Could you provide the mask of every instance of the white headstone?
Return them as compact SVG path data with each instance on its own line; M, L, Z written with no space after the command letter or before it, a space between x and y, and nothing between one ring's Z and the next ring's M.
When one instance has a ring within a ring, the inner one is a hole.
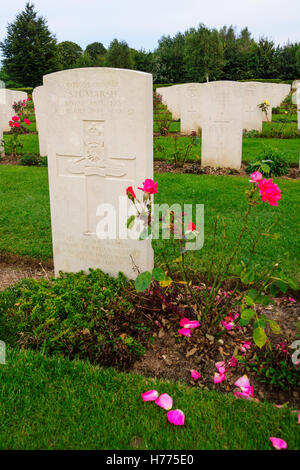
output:
M35 88L32 95L35 109L36 122L36 126L38 131L39 142L40 156L47 156L47 132L48 128L47 107L47 103L45 93L45 88L42 86L38 86L40 87Z
M249 131L253 130L262 131L262 122L264 117L261 110L259 106L264 100L264 87L262 83L258 82L242 82L241 85L243 87L244 91L243 99L244 103L244 108L243 129Z
M292 104L297 105L297 90L298 84L300 81L298 80L294 80L292 83L292 92L293 90L292 97Z
M203 106L203 95L205 88L203 84L199 83L188 83L181 86L180 90L181 98L181 126L180 128L181 134L190 134L193 132L198 132L199 128L201 128L204 117L205 109Z
M242 139L244 108L243 102L244 88L240 83L229 81L220 81L202 84L203 90L202 111L203 115L202 128L202 151L201 166L224 167L228 167L238 169L241 167L242 152Z
M153 177L153 120L152 75L136 71L106 68L83 68L63 71L44 76L44 83L48 120L47 144L53 247L55 271L75 272L92 268L99 268L112 275L122 272L131 279L138 275L133 268L133 262L142 271L151 269L153 265L153 253L150 240L140 241L120 238L118 229L124 230L124 220L118 227L119 207L119 196L125 196L128 185L136 188L144 179ZM101 204L110 204L116 209L117 231L117 239L102 240L97 237L97 226L102 219L97 210Z
M22 101L27 99L27 93L20 91L12 90L1 88L0 91L0 128L4 132L10 131L9 121L10 121L15 113L12 107L15 102Z

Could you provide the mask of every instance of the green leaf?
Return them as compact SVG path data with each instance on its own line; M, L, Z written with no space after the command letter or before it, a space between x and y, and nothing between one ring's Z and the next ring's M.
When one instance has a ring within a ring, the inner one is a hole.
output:
M158 267L152 270L152 274L153 278L157 281L161 281L165 279L165 273L163 269Z
M254 328L253 337L254 341L256 345L260 348L261 348L266 344L267 338L264 328L259 327L255 329Z
M281 329L278 323L273 320L267 319L269 320L267 320L271 329L275 334L279 334L281 331Z
M149 286L151 282L152 278L151 272L145 271L138 276L135 281L135 287L137 292L142 292L146 290Z
M251 270L249 270L247 271L241 275L241 280L243 283L244 284L248 284L254 281L254 272Z
M254 301L255 301L258 295L258 292L254 289L250 289L248 292L248 296Z
M282 293L286 293L288 288L287 284L281 280L277 280L276 282L276 286L279 288Z
M287 279L288 284L291 289L297 291L299 288L299 286L297 282L293 279L289 278L290 279Z
M277 293L277 289L275 284L273 282L270 286L270 292L273 297L276 297Z
M242 311L241 316L242 321L242 325L247 325L251 320L255 314L255 311L251 309L246 309Z
M264 317L262 317L256 320L255 321L253 326L255 327L253 328L260 328L265 329L266 327L266 321Z
M251 297L247 296L246 295L245 300L247 304L247 305L252 306L256 305L255 304Z
M133 215L131 216L127 219L127 228L130 229L133 227L135 219L135 216Z

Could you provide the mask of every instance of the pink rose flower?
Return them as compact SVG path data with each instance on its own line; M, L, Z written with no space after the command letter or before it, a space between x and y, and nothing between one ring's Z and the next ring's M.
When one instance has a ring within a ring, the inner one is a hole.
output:
M15 122L14 125L15 128L20 128L20 124L17 122Z
M141 190L146 193L150 194L154 194L158 193L157 186L158 186L158 182L155 182L151 179L147 179L142 183L143 187L137 189Z
M24 122L25 124L30 125L31 123L31 121L29 119L25 118L24 117Z
M12 117L12 121L19 121L20 118L19 117L15 115L15 116Z
M14 125L13 121L9 121L9 126L11 127L15 126Z
M258 183L261 179L262 181L263 176L261 172L257 171L255 172L250 175L251 179L249 181L252 183Z
M261 197L263 202L268 202L272 206L277 206L278 202L277 201L281 199L281 192L278 186L270 179L268 180L264 179L260 181L259 180L258 184Z

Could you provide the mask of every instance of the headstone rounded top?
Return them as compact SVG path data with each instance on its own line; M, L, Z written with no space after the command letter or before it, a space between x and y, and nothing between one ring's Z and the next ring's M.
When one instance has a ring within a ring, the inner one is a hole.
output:
M46 85L52 82L56 82L58 78L59 79L63 79L71 76L77 77L81 75L95 77L107 76L112 75L124 77L125 76L132 76L148 78L148 80L150 76L152 79L152 74L147 73L129 69L114 68L104 67L89 67L85 68L79 68L69 69L48 74L43 76L43 84Z
M6 83L1 80L0 81L0 89L5 89L6 88L5 84Z

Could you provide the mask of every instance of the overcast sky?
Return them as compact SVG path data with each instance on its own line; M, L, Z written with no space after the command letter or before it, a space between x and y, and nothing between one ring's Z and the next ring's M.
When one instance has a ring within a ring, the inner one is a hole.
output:
M262 36L266 36L278 43L284 44L289 40L293 42L300 42L300 0L33 0L33 4L40 13L47 18L50 29L56 35L59 42L67 40L77 42L83 49L88 44L95 41L100 41L107 47L112 39L126 40L130 46L139 49L154 50L157 46L158 39L163 35L172 35L179 31L183 32L187 29L202 22L207 26L219 28L224 25L236 25L239 30L247 25L256 39ZM5 37L7 24L14 20L16 14L24 8L26 0L0 0L0 41Z

